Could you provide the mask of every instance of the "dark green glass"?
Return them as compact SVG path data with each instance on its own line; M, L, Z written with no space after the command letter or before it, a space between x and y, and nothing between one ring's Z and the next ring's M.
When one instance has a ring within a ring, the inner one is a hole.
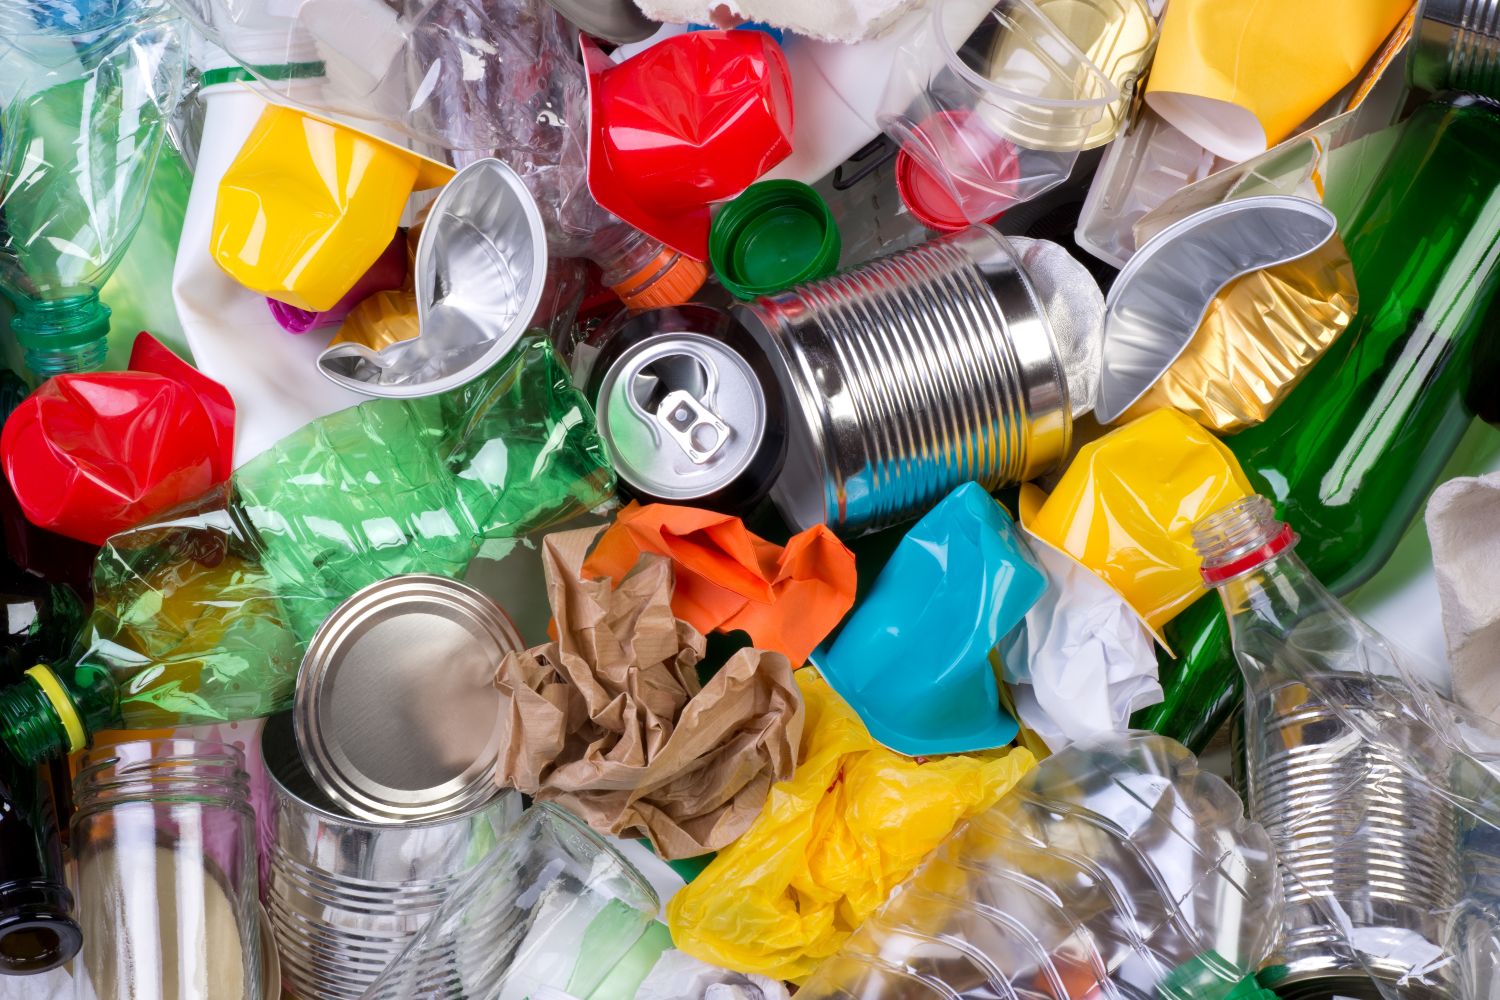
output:
M1303 540L1297 551L1317 578L1336 594L1346 593L1370 578L1386 560L1422 505L1473 418L1471 377L1477 348L1500 318L1500 104L1467 95L1439 98L1419 108L1405 124L1397 146L1342 228L1360 292L1360 314L1268 421L1228 441L1256 490L1275 501L1280 518L1296 526ZM1219 728L1238 699L1239 676L1220 602L1210 593L1167 626L1166 635L1180 659L1161 658L1165 702L1138 715L1135 722L1200 750Z

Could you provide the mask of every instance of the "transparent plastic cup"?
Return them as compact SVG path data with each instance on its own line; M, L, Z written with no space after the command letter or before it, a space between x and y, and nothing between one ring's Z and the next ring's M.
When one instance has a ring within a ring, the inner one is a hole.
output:
M946 182L953 202L972 221L984 221L1010 205L1036 197L1068 177L1079 151L1112 139L1123 92L1033 0L1002 0L997 4L975 0L938 0L926 25L899 54L878 116L880 126L931 175ZM934 47L944 54L940 61L930 57Z
M423 930L364 995L363 1000L511 1000L543 997L555 990L576 998L592 996L643 943L660 907L657 896L641 874L596 834L565 810L550 804L535 804L518 823L456 887ZM643 977L651 962L639 970Z

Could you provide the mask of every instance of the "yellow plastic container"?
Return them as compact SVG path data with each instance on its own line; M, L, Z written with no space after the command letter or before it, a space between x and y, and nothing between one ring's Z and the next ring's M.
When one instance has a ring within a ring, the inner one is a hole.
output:
M411 192L443 185L455 174L451 168L368 134L294 108L269 104L220 183L209 251L222 268L246 288L314 313L330 309L344 297L389 244Z
M1207 591L1198 573L1201 562L1192 543L1191 528L1199 519L1254 492L1231 451L1201 425L1175 410L1163 409L1137 419L1083 448L1028 525L1033 534L1072 556L1115 588L1160 638L1160 628Z

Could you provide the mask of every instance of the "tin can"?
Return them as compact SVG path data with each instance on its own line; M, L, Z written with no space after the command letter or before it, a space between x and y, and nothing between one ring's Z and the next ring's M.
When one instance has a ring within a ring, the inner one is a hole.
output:
M1067 378L1041 299L1010 244L988 226L976 226L831 278L737 307L735 314L768 355L788 404L789 450L771 495L788 524L800 530L823 522L848 537L917 518L959 485L972 479L989 490L1033 478L1056 467L1069 451L1073 423Z
M580 347L575 368L595 405L599 430L612 463L629 492L643 501L685 504L727 512L746 512L767 495L783 462L786 442L783 395L765 352L739 323L719 310L701 304L652 310L625 318L601 331L592 343Z
M455 816L393 827L349 816L322 793L303 764L294 738L291 712L269 719L261 741L273 794L268 871L263 892L287 990L297 997L357 1000L379 978L520 815L520 796L508 791Z
M1453 89L1500 98L1500 0L1421 0L1408 67L1409 77L1414 86L1431 91Z
M499 606L476 589L445 577L411 574L387 578L358 591L333 611L310 641L299 671L293 714L296 740L313 780L344 812L377 822L423 821L478 808L495 795L493 776L501 741L501 703L492 681L503 655L525 647L513 623Z

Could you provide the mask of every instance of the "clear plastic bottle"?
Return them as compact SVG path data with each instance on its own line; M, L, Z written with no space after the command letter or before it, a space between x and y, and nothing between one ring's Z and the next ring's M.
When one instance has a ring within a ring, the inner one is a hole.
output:
M1238 796L1219 778L1199 771L1196 760L1180 745L1154 734L1128 733L1081 742L1041 762L997 805L956 829L834 956L822 963L797 995L798 1000L1102 1000L1262 1000L1250 976L1270 946L1282 903L1269 839L1261 827L1245 819Z
M11 325L24 352L25 364L37 377L100 369L106 360L110 315L98 292L118 264L143 216L150 181L170 118L180 96L186 63L177 20L163 0L123 0L112 4L62 3L36 6L32 19L20 15L31 5L8 5L1 26L13 42L0 66L0 94L5 96L0 144L0 189L5 191L5 219L0 228L0 289L17 307Z
M517 366L445 394L413 400L377 399L313 422L236 471L230 484L107 541L95 563L95 605L72 655L0 691L0 739L21 759L33 762L80 749L101 728L161 728L255 718L288 708L304 645L335 606L360 588L388 576L417 571L459 577L487 539L513 537L588 510L607 498L614 486L591 411L542 341L531 341Z
M1408 999L1449 997L1449 971L1433 959L1443 953L1444 931L1458 897L1457 816L1444 792L1387 752L1393 746L1422 761L1425 774L1445 774L1449 750L1407 705L1411 698L1389 644L1336 601L1293 552L1298 536L1277 519L1269 499L1253 495L1206 518L1193 528L1206 582L1218 588L1245 683L1244 725L1246 798L1250 815L1271 833L1280 862L1287 904L1281 940L1261 979L1286 999L1346 997L1356 1000L1380 1000L1382 984ZM1364 734L1381 733L1379 746Z

